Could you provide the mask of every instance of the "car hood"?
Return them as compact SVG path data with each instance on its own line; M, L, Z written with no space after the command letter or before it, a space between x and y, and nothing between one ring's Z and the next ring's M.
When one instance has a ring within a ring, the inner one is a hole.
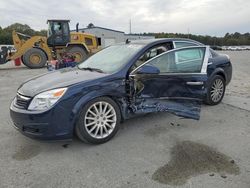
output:
M23 95L32 97L44 91L56 88L65 87L81 82L88 81L99 78L107 76L107 74L95 72L93 72L86 70L81 70L77 68L65 68L67 69L63 69L45 74L32 78L25 82L19 87L18 92Z

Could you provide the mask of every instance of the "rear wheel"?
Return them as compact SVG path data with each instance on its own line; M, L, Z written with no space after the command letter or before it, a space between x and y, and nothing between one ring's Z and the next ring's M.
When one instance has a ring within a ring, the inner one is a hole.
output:
M207 97L205 101L205 103L211 105L215 105L219 104L222 100L224 96L225 90L225 81L223 77L219 75L215 75L217 76L214 76L209 84L209 85L207 89Z
M76 133L80 140L81 140L88 143L97 144L101 144L106 142L110 140L117 132L119 128L121 117L118 105L111 99L106 97L101 97L95 99L91 101L85 105L80 114L79 120L78 121L76 125Z
M81 47L77 46L70 46L67 48L67 52L70 53L75 56L75 61L78 63L82 62L88 58L88 54L86 50Z
M35 68L40 68L44 67L47 61L47 57L45 53L40 49L36 48L32 48L25 52L25 53L22 57L23 64L32 69Z

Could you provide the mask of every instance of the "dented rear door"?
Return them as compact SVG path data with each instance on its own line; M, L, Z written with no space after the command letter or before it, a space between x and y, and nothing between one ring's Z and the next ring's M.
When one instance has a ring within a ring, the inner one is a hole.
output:
M172 50L159 55L145 63L133 71L130 75L131 82L133 83L133 102L135 113L142 113L166 111L181 117L199 120L200 116L201 103L205 96L206 92L205 84L207 80L207 68L209 53L209 47L203 46L198 47L188 47ZM159 74L146 74L137 73L145 65L155 66L160 70Z

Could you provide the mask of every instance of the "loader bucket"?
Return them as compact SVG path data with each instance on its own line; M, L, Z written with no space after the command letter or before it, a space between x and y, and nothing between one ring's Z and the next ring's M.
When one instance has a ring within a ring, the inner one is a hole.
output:
M7 60L8 52L8 48L6 46L2 46L4 47L1 47L0 54L0 64L4 64L7 62L6 58Z

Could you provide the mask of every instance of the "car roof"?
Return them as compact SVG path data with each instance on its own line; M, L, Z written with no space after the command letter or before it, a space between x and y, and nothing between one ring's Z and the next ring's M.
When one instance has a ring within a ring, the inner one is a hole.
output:
M167 42L178 41L184 41L196 43L200 45L204 45L203 44L197 41L191 39L183 38L158 38L156 39L150 39L136 40L130 41L129 44L135 44L146 45L154 43L155 44Z

